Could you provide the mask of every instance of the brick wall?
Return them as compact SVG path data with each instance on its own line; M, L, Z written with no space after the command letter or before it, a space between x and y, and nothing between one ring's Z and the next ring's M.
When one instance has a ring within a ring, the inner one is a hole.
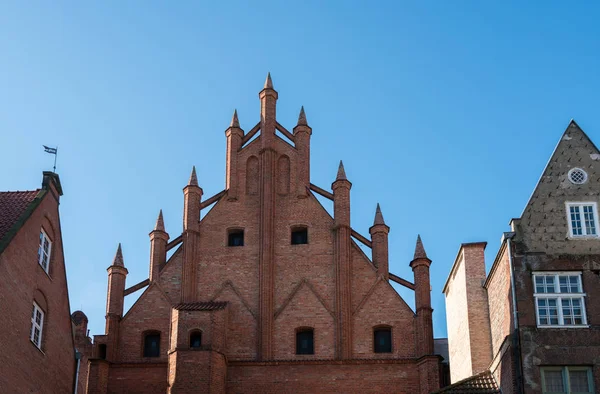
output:
M420 380L417 366L411 361L404 363L378 363L366 364L364 360L360 363L340 362L336 363L316 362L312 364L288 363L275 364L248 363L233 365L228 368L227 391L233 393L296 393L383 393L414 394L420 392Z
M15 393L24 392L38 392L41 388L46 392L72 392L75 369L75 358L69 306L57 196L57 190L51 185L50 190L0 256L0 333L0 387ZM30 340L31 319L34 299L45 311L41 351ZM37 255L40 231L43 227L52 242L52 247L48 275L38 263Z

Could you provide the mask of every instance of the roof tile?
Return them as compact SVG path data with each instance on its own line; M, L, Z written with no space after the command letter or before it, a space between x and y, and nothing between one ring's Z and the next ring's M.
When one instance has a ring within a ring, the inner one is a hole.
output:
M29 191L0 192L0 241L4 238L18 221L38 194L40 189Z
M496 383L494 377L489 370L488 370L460 381L435 392L434 394L488 394L500 394L501 392Z
M181 303L175 306L174 305L174 309L184 311L206 311L221 310L225 308L228 302L221 302L211 301L209 302L199 302L185 303Z

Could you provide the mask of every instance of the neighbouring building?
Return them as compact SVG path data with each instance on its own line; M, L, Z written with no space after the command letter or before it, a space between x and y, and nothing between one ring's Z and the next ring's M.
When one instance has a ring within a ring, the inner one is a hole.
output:
M446 297L447 320L452 382L461 381L441 392L448 392L491 378L504 394L517 393L535 394L548 393L600 393L600 245L598 213L600 194L600 151L576 123L571 121L554 151L520 218L512 219L510 223L511 231L505 233L490 272L486 275L484 257L485 243L469 243L461 246L443 291Z
M58 175L52 172L43 172L42 188L30 191L0 192L0 316L0 393L72 393L76 377L77 363L72 332L59 211L59 200L63 190Z
M276 120L277 93L269 76L259 96L261 104L260 121L246 133L240 126L236 112L225 133L227 141L225 190L205 199L194 169L184 191L183 231L171 238L164 227L162 210L150 235L149 279L126 287L128 273L120 244L113 262L108 268L108 287L105 335L94 335L93 349L88 353L87 393L337 393L429 393L440 388L440 357L434 353L430 291L430 263L419 237L411 266L414 273L414 283L388 272L388 227L378 206L369 238L355 231L350 224L350 191L352 186L341 163L329 191L310 183L310 143L312 131L302 110L292 133ZM413 311L390 284L390 279L415 291L416 307ZM125 314L124 297L144 288L142 295ZM333 216L319 203L315 193L333 201ZM372 258L367 257L356 241L372 249Z

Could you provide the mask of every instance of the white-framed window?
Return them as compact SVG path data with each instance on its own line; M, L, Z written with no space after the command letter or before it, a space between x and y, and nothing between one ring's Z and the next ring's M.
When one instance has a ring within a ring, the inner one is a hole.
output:
M575 366L551 366L546 367L541 367L542 383L542 389L544 394L581 394L594 392L592 369L589 367Z
M569 237L598 237L598 221L597 206L596 202L567 202L566 205L569 228Z
M534 286L534 296L536 308L537 327L579 327L586 326L587 322L585 310L585 298L586 294L583 291L581 279L581 272L534 272L533 276Z
M49 269L50 255L51 251L52 243L47 235L43 229L40 230L38 253L38 262L41 267L48 273Z
M580 168L572 168L568 173L568 179L574 184L579 185L583 184L587 181L588 177L587 173L584 170Z
M30 339L37 347L41 349L42 336L44 320L44 313L37 303L33 302L33 311L31 321L32 322L30 334Z

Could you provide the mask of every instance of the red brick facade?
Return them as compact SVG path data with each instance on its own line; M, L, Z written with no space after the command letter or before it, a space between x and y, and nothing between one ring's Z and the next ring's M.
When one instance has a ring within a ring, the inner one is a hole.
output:
M62 190L58 175L45 171L42 189L30 192L0 192L0 317L0 393L73 393L76 372L75 346L73 340L58 206ZM39 347L31 340L33 302L38 305L43 314ZM48 272L41 266L38 252L41 229L51 242L47 262Z
M549 392L566 392L569 384L574 384L569 371L576 371L580 384L576 390L573 386L569 392L600 392L600 239L597 228L598 224L597 210L592 213L594 219L581 211L581 220L589 229L594 221L597 229L581 236L572 232L573 221L578 220L569 207L574 203L596 208L600 201L600 151L575 122L571 121L548 163L521 217L511 221L511 232L504 234L501 245L487 278L483 282L485 266L483 253L466 255L455 263L445 288L449 332L450 358L453 381L465 378L483 368L491 372L504 393L539 394ZM478 327L476 337L467 335L467 331L453 330L458 319L468 326ZM562 381L563 389L546 387L545 371L555 371L553 382ZM552 276L556 282L551 291L534 281L541 276ZM538 299L556 300L557 308L545 310L539 306ZM559 280L570 280L579 278L579 290L565 286L559 286ZM467 298L457 296L464 293L481 295L476 302L466 302ZM572 181L569 174L575 169L588 175ZM570 314L576 315L578 310L582 311L582 321L567 322ZM580 300L584 307L568 309L571 298ZM457 273L467 267L467 280L459 281ZM555 315L556 323L542 322L543 317ZM464 350L478 348L478 353L467 354ZM480 367L469 369L464 365L477 363ZM468 271L480 273L470 278ZM491 349L486 355L483 349Z
M149 280L139 285L147 287L136 303L123 315L123 297L139 287L125 287L126 270L120 250L109 270L106 335L95 335L93 356L88 363L87 393L182 393L369 392L428 393L439 388L439 357L433 354L429 269L431 262L422 250L411 263L415 274L415 284L389 274L388 266L387 226L378 207L370 240L353 231L350 221L350 183L341 164L330 191L310 184L310 141L312 132L303 109L292 133L276 121L277 94L269 76L259 96L261 103L261 121L248 132L242 131L236 112L226 133L227 143L226 189L213 197L205 198L194 170L184 190L184 232L171 239L165 230L161 212L155 228L150 234L151 256ZM413 312L390 284L390 277L417 292L417 310ZM391 353L374 353L374 328L391 329ZM314 340L314 354L296 354L296 333L312 328ZM144 357L144 337L159 334L159 353L154 357ZM333 200L333 217L320 205L313 192ZM308 242L291 243L292 231L307 230ZM373 248L372 262L357 245L355 239ZM190 337L201 332L201 346L191 348ZM230 234L243 234L243 246L229 246L238 236ZM106 346L106 359L100 359L101 346ZM165 253L175 250L167 261Z

